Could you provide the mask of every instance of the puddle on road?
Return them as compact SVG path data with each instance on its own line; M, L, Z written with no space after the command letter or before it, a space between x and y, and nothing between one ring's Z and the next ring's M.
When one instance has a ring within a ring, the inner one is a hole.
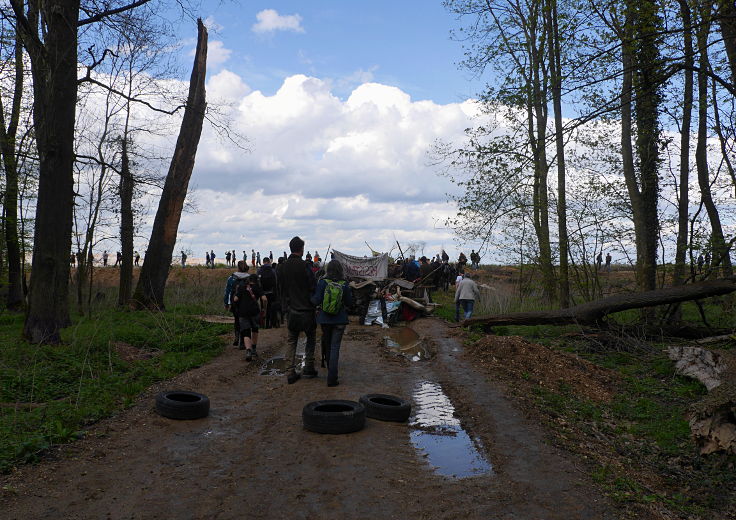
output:
M398 355L401 355L412 361L419 361L431 359L432 354L426 347L425 343L415 331L408 327L397 327L390 330L389 334L383 337L385 346Z
M277 376L286 374L289 364L286 358L282 357L275 357L266 361L261 368L260 375ZM304 354L297 354L296 365L296 370L299 371L304 368Z
M277 356L268 360L261 366L260 375L274 376L285 375L288 369L289 363L285 357L281 356ZM301 371L304 367L305 355L306 337L301 337L298 342L296 353L296 370Z
M415 414L410 424L412 428L410 439L416 450L426 458L437 474L460 479L492 473L492 465L483 454L483 449L479 439L472 439L463 428L455 413L454 406L439 384L425 381L418 384L413 395Z

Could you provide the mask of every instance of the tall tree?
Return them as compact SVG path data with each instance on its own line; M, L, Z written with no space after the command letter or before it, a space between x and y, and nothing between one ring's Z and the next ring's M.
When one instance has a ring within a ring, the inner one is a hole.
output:
M128 124L126 119L126 129L122 142L122 160L120 176L119 189L121 213L120 232L122 260L120 268L119 283L118 305L123 306L128 305L132 294L133 274L134 234L134 216L132 206L135 182L131 170L128 149Z
M682 121L680 127L680 154L679 177L678 216L678 229L673 280L673 285L679 285L683 283L686 275L686 257L689 233L689 190L690 154L690 137L693 101L693 75L694 57L693 46L692 17L688 0L679 0L681 18L683 27L684 61L684 85L682 111Z
M77 31L80 4L79 0L50 0L43 2L30 2L26 13L21 0L11 0L18 30L30 58L34 93L34 123L39 159L39 182L34 237L34 246L28 309L23 333L30 342L60 342L60 329L70 324L68 294L69 264L74 194L73 190L74 134L77 88Z
M164 292L178 231L178 227L192 172L206 108L206 98L205 85L207 50L207 31L202 21L198 19L198 37L187 102L179 134L152 229L145 260L133 298L137 306L164 309Z
M550 41L549 48L549 58L554 117L557 172L557 204L559 255L559 305L564 308L569 306L570 302L569 262L568 255L569 242L567 228L566 173L564 131L562 119L562 77L561 48L558 13L558 0L548 0L546 11L548 28L547 29Z
M6 127L5 108L0 97L0 152L2 156L6 179L4 206L4 232L7 252L8 280L7 308L13 310L20 310L23 305L24 297L22 281L22 262L20 241L18 229L18 195L19 185L17 136L19 126L24 88L24 76L23 47L20 35L16 30L14 46L14 66L15 72L13 89L12 103Z
M719 263L723 265L724 275L731 276L732 270L729 249L725 241L719 212L712 195L709 166L708 165L708 114L709 102L708 89L710 64L708 54L708 35L710 31L711 8L709 2L703 2L700 11L700 23L696 34L699 54L698 81L698 136L695 154L698 180L702 201L707 213L711 228L711 243L714 263Z

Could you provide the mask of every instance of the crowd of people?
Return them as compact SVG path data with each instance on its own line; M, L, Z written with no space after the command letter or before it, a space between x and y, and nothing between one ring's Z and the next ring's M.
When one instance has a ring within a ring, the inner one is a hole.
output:
M250 361L257 353L258 334L261 327L279 327L285 315L288 333L286 359L288 363L287 380L291 385L302 377L311 378L316 377L315 358L316 334L317 324L322 328L321 346L327 369L327 386L339 385L338 373L339 355L342 337L348 321L347 310L352 304L352 293L341 264L335 259L324 265L318 252L304 254L305 241L295 236L289 243L290 254L279 257L275 265L272 261L272 252L261 259L260 255L252 249L250 266L245 258L237 261L237 270L226 281L223 304L233 314L235 336L233 345L245 351L246 360ZM296 349L300 334L306 335L305 359L302 371L296 372Z
M258 337L261 328L279 327L285 318L287 328L286 375L289 385L303 378L314 378L319 374L315 365L316 334L318 324L321 331L322 366L327 368L327 386L339 385L339 361L342 338L348 323L348 310L353 304L353 294L342 264L333 258L325 263L316 250L313 256L310 251L305 252L305 243L300 237L293 237L289 244L290 255L285 253L273 263L273 252L263 256L251 249L250 262L245 250L240 261L235 256L235 251L228 251L225 255L226 263L238 266L226 281L223 300L224 307L233 314L234 332L233 346L245 351L245 360L250 361L257 355ZM412 257L395 263L393 274L421 284L423 279L430 284L457 275L451 282L455 284L456 320L460 320L461 308L465 319L472 317L475 300L479 298L479 290L471 274L465 272L466 258L461 254L456 267L451 265L447 253L443 251L430 260L423 256L417 261ZM299 337L303 334L306 339L303 369L298 373L296 351ZM472 266L478 268L480 255L474 251L470 254ZM210 251L208 260L213 264L215 256Z
M83 265L84 253L80 251L76 253L70 253L70 266L73 268ZM110 255L107 250L104 250L101 256L101 263L103 267L109 267ZM133 251L133 260L134 266L141 266L141 254L137 251ZM96 260L91 249L87 255L87 265L94 265ZM116 260L112 266L117 267L122 263L123 257L122 253L118 251L116 254Z

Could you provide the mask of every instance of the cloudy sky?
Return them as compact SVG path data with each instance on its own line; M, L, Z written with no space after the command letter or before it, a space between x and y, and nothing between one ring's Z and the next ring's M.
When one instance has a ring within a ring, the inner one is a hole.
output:
M192 181L198 212L183 215L177 248L191 250L193 258L203 256L205 250L214 249L220 259L227 249L282 253L295 233L307 240L307 249L324 253L328 246L353 254L370 254L366 241L376 250L390 251L396 238L404 245L412 241L426 241L426 255L434 254L444 246L452 256L467 245L459 245L443 221L455 212L446 195L456 189L431 163L429 152L436 139L459 142L477 111L471 98L482 86L455 66L462 57L462 45L450 39L450 30L459 23L435 0L352 2L325 0L308 2L296 1L230 3L208 2L214 9L202 13L210 29L207 85L208 101L227 113L237 134L248 137L241 148L222 139L213 128L206 126L199 149ZM194 41L182 54L189 68L192 57Z

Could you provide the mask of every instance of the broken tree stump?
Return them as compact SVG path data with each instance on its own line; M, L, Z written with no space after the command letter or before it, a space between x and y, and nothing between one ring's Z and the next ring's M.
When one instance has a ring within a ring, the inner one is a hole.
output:
M684 347L678 346L667 349L669 357L676 362L676 370L683 375L694 378L704 384L709 392L705 398L690 407L687 416L692 434L703 455L721 451L736 455L736 355L729 351L710 350L699 347Z

